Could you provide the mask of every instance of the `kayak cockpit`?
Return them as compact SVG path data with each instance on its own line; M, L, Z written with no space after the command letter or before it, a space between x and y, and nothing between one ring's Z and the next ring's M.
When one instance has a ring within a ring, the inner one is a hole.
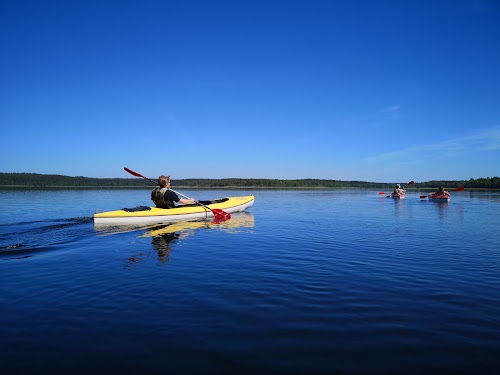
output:
M227 198L222 198L220 199L199 201L198 203L194 203L182 205L179 205L173 208L164 208L162 209L170 210L174 210L180 208L199 206L199 204L207 206L213 204L221 203L225 202L229 199ZM126 208L121 209L126 212L134 212L149 211L153 208L152 207L146 206L135 206L137 207L127 208Z

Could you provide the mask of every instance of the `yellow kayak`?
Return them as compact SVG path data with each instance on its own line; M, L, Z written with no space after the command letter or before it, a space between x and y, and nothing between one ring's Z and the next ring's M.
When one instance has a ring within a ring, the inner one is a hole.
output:
M180 205L176 208L166 209L144 206L140 206L132 208L124 208L119 210L103 212L94 213L94 223L105 223L120 224L166 222L186 220L214 219L214 215L211 210L217 209L222 210L228 213L241 212L252 206L254 202L254 195L247 196L231 197L218 199L210 201L201 201L197 204Z

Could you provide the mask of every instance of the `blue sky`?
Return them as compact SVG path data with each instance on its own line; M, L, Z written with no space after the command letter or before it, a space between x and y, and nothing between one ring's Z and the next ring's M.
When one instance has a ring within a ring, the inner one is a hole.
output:
M492 0L420 1L317 1L252 0L246 1L14 1L0 0L1 57L0 62L0 172L26 172L93 177L131 177L122 170L125 166L151 177L169 173L174 178L307 178L399 182L500 176L500 2Z

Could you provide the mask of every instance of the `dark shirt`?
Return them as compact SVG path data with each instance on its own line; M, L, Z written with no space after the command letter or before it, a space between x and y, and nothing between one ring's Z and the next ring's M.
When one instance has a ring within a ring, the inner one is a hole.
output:
M164 199L169 208L172 208L176 207L174 202L179 202L180 200L180 199L173 191L169 190L167 190L164 195Z

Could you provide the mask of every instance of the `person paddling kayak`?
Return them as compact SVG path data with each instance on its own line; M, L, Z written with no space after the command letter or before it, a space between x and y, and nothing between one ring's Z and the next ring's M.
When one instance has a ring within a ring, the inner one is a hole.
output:
M439 195L437 196L441 195L447 197L451 196L450 195L450 193L448 191L444 190L444 186L440 186L437 193L433 194L435 195Z
M429 194L429 198L440 199L448 199L450 198L450 194L448 191L444 190L444 186L440 186L438 189L437 193L433 193Z
M159 177L158 182L159 188L152 189L151 195L151 199L155 204L157 208L176 208L175 202L179 202L182 204L196 203L194 198L186 198L188 199L181 198L174 192L170 189L170 185L171 181L169 176L163 175Z
M392 194L394 196L398 195L402 195L406 193L406 190L400 186L402 185L400 184L396 184L395 188Z

